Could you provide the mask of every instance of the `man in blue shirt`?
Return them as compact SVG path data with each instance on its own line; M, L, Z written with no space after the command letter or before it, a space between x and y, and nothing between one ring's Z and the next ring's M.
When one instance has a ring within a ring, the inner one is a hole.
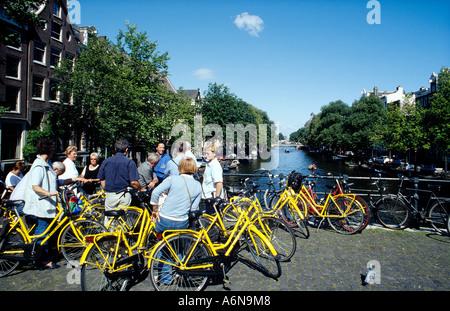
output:
M130 186L141 191L146 191L138 182L139 178L137 167L134 161L126 157L128 150L129 144L127 140L123 139L116 142L115 147L116 154L102 162L98 175L101 185L105 191L105 210L110 210L119 206L130 206L132 197L130 193L125 193L126 188Z
M165 172L167 165L167 164L171 159L171 157L166 153L165 152L165 145L163 142L159 142L157 146L156 151L160 156L159 163L155 166L154 171L158 179L158 184L162 182L164 180L165 176L164 172Z

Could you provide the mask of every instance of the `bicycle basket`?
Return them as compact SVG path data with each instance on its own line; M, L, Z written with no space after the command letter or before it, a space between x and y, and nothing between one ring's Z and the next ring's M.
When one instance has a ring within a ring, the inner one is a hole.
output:
M79 215L84 207L84 205L83 201L76 196L72 190L67 189L63 189L61 193L62 205L67 216L74 216Z
M288 186L292 188L295 192L296 191L300 190L303 178L302 174L298 172L294 172L290 174L288 180Z

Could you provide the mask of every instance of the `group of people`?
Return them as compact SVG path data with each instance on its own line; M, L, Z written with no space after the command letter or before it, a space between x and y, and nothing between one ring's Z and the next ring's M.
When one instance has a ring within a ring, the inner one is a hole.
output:
M126 157L129 148L127 140L119 140L115 146L116 154L103 162L98 175L105 193L105 211L121 206L129 206L131 202L131 195L123 190L130 186L137 190L142 191L152 190L150 202L153 209L152 217L155 222L155 231L160 232L171 229L183 229L189 227L188 215L190 210L197 210L202 198L215 197L223 197L223 181L222 168L217 159L217 153L215 146L207 147L205 155L207 161L202 184L193 177L199 172L196 159L190 150L190 144L186 141L177 141L172 148L172 157L165 153L165 146L162 142L157 145L156 152L149 155L146 163L141 164L138 168L132 160Z
M129 146L128 141L124 139L118 140L115 145L115 155L106 158L100 166L98 154L94 153L90 154L90 164L86 166L80 174L76 168L77 148L72 145L66 149L66 159L62 162L51 162L55 147L53 141L47 138L39 140L36 145L37 156L27 174L23 176L23 163L16 163L7 178L12 191L10 200L24 200L23 213L37 219L35 235L42 235L46 230L56 215L58 187L76 181L83 183L83 189L88 193L94 193L98 181L105 192L105 211L121 206L129 206L131 202L131 194L125 191L130 186L140 191L146 191L151 190L152 217L155 222L155 231L160 232L171 229L184 229L189 227L188 217L189 211L198 209L201 198L218 197L223 197L223 183L222 168L217 159L217 151L214 145L206 148L205 157L207 162L202 183L193 177L198 173L198 165L195 157L190 150L190 144L186 141L176 142L172 148L172 157L165 153L165 143L159 143L156 148L156 152L149 154L147 161L141 164L138 168L135 162L127 157ZM42 261L40 269L49 269L59 267L50 260L47 247Z

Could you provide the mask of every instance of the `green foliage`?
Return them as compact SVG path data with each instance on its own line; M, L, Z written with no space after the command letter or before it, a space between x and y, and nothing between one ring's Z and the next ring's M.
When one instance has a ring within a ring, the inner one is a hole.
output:
M45 127L44 125L44 130L36 129L38 130L31 130L27 132L26 141L25 140L25 145L22 151L24 157L27 162L33 162L37 155L35 145L38 140L44 138L50 138L54 136L52 129L52 127L46 122Z
M22 27L29 26L41 26L46 22L33 12L39 8L39 6L47 1L43 0L2 0L0 6L0 11L3 11L6 16L17 24ZM0 30L0 42L5 44L18 43L18 38L12 34L3 26Z
M386 111L382 101L376 96L362 97L350 107L340 101L333 102L321 108L321 112L313 117L307 126L291 134L291 141L297 141L314 148L326 147L330 149L344 148L355 151L368 151L375 145L404 154L410 150L419 148L428 149L433 148L445 155L450 145L450 69L443 67L440 72L438 78L437 92L431 97L430 108L423 108L414 102L412 96L408 95L401 108L394 104L390 104ZM444 165L448 162L444 159Z
M169 91L164 83L169 58L167 53L159 53L155 42L150 41L146 33L138 31L136 26L132 26L127 22L127 29L119 33L116 44L107 39L103 39L93 36L89 41L88 47L78 58L73 69L71 62L64 62L62 66L56 70L58 78L62 81L59 87L63 94L72 94L72 99L64 95L63 104L55 107L57 119L53 120L58 133L67 134L74 132L85 134L87 139L90 143L89 149L109 147L110 151L116 140L122 137L126 137L134 147L150 151L158 140L168 139L170 132L175 120L193 119L194 108L190 105L189 101L180 94Z
M226 125L236 125L241 124L244 126L254 124L258 130L260 124L272 125L274 123L269 118L266 112L259 109L239 98L235 94L231 92L229 88L224 85L220 85L216 83L210 83L203 99L203 103L201 111L204 125L209 124L216 124L222 127L223 133L226 133ZM270 128L268 128L268 135L270 132ZM268 138L268 145L270 142Z
M450 68L442 68L439 75L437 92L432 96L430 108L425 110L423 120L423 126L430 140L435 146L438 151L446 151L450 146Z

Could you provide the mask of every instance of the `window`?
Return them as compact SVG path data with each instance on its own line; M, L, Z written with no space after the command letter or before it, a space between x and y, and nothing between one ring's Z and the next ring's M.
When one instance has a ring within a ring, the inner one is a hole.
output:
M54 80L50 80L49 89L49 100L52 101L58 101L59 99L58 82L59 81Z
M73 54L66 52L65 56L66 60L70 63L72 68L73 68L74 64L74 62L75 56Z
M19 58L11 56L8 55L6 58L6 77L9 78L20 79L20 65L21 63Z
M44 99L44 91L43 93L44 87L44 79L43 77L34 75L33 77L33 81L32 94L33 99Z
M55 40L61 41L61 34L62 26L59 24L53 21L52 22L52 32L51 34L52 38L57 39Z
M20 102L20 87L6 86L5 106L8 110L6 111L13 112L19 112Z
M21 147L21 141L23 128L22 124L12 123L6 124L4 123L1 134L1 154L2 160L11 159L17 159L21 158L21 153L20 155Z
M50 65L50 66L57 67L59 66L60 62L61 54L61 50L57 49L58 48L51 47Z
M41 42L37 41L35 41L34 44L34 61L40 63L45 64L45 44Z
M58 3L56 1L53 5L53 15L57 16L57 17L61 18L61 5Z
M22 50L21 45L21 34L18 32L11 30L9 30L11 36L9 38L7 42L7 46L10 48L12 48L18 50Z

